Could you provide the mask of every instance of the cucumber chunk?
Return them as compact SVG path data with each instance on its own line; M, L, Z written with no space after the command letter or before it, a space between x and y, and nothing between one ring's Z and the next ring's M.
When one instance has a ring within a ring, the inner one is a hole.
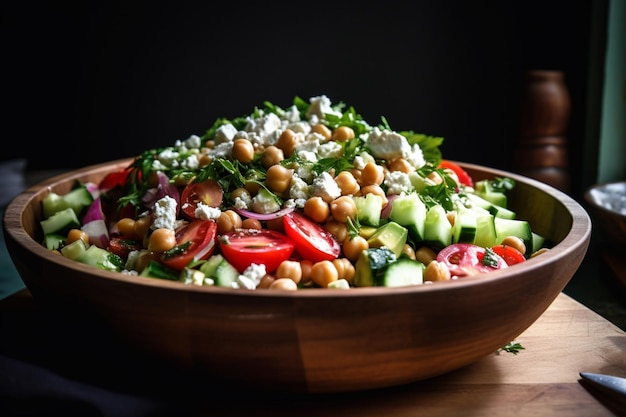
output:
M424 266L421 262L404 257L392 263L387 266L381 281L380 285L388 287L393 287L415 285L423 284L423 276Z
M44 237L44 244L48 250L59 250L65 244L66 238L64 235L56 234L50 234L45 236Z
M452 243L452 226L449 220L448 220L446 211L444 207L437 204L428 209L424 222L424 239L425 243L437 249L442 249Z
M87 246L82 239L79 239L61 248L61 254L65 257L72 260L76 260L82 256L87 250Z
M476 214L470 209L458 210L452 229L452 233L453 243L474 243L477 231Z
M61 196L62 195L52 192L47 195L42 202L43 218L46 219L58 212L68 208L71 208L79 217L94 200L92 195L84 186L80 186Z
M529 254L528 248L534 248L533 241L533 235L528 221L519 219L509 219L499 218L495 217L494 221L496 232L496 243L498 244L502 242L502 240L508 236L515 236L522 239L527 249L526 253Z
M48 218L40 222L41 227L44 234L45 235L55 234L66 235L71 229L80 227L79 219L73 209L69 207L57 212Z
M204 273L206 277L212 279L215 285L225 287L232 287L234 282L238 279L239 273L234 266L232 266L220 253L212 256L199 268Z
M421 199L418 194L414 193L404 195L400 195L393 200L389 218L400 225L407 228L411 238L417 242L424 241L424 224L427 211L425 203Z
M486 210L494 216L504 218L513 219L517 216L515 212L507 208L493 203L488 201L476 194L468 193L467 196L468 199L471 204Z
M370 248L362 251L355 265L354 285L358 287L375 286L379 281L379 277L383 272L387 265L393 262L397 259L394 253L388 248L384 246L379 248Z
M383 205L383 200L381 196L371 193L364 196L355 196L353 199L356 206L358 219L361 224L378 227L380 224L381 218L380 218Z

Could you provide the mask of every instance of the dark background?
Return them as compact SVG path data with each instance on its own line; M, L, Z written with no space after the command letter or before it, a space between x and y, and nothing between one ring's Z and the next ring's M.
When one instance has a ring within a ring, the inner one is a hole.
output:
M531 69L562 69L572 98L572 117L568 134L571 166L580 167L584 154L591 30L592 1L510 1L474 2L445 0L406 3L382 2L335 4L327 2L271 4L230 2L210 4L127 2L3 2L1 7L2 117L3 159L28 158L28 169L74 168L118 158L134 156L147 148L167 146L192 134L201 134L218 118L245 115L267 100L286 108L296 95L305 98L325 94L334 102L346 101L374 125L384 115L395 130L412 130L446 138L442 149L445 157L509 170L517 137L520 94L526 72ZM577 170L572 170L573 182L580 183Z

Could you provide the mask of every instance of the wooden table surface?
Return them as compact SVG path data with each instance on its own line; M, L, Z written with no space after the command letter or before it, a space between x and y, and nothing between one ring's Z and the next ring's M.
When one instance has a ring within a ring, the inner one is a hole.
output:
M187 376L160 373L154 365L127 358L112 345L102 347L102 340L88 341L94 336L87 333L78 336L62 330L62 325L39 309L26 290L0 302L0 354L5 359L0 365L0 389L10 394L3 397L10 411L34 406L24 398L43 396L50 390L56 393L50 397L67 399L66 392L89 402L104 415L155 415L155 411L177 410L177 415L255 416L259 415L288 416L336 415L349 416L550 416L585 417L622 415L626 406L610 396L586 387L580 380L579 372L605 373L626 377L626 333L586 307L562 293L536 323L516 339L524 348L519 354L495 353L467 367L443 376L404 386L366 392L329 395L289 395L264 387L257 392L241 391L234 387L221 387L220 383ZM56 383L32 389L33 376L24 378L25 373L32 375L42 374ZM19 393L19 388L28 388L24 394ZM117 409L111 410L111 404L118 404ZM0 404L0 415L6 415Z

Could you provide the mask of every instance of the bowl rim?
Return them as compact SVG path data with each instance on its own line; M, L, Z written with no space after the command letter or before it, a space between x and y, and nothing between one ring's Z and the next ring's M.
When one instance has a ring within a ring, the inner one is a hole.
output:
M135 158L124 158L83 167L58 174L29 187L14 198L5 209L3 217L4 234L12 239L14 243L33 253L37 256L61 266L81 271L95 279L115 280L124 283L184 292L217 294L236 297L304 298L315 298L368 297L393 294L398 295L430 291L444 291L452 286L457 289L481 285L486 282L510 279L510 270L520 268L534 271L540 269L543 264L542 257L530 258L522 265L514 265L506 269L495 271L477 276L428 284L402 287L364 287L347 290L322 288L314 288L298 291L250 291L214 286L197 286L171 281L102 270L62 257L48 250L25 231L22 220L24 210L36 196L58 182L70 180L84 175L86 171L95 172L101 170L105 172L113 170L114 166L125 167ZM468 169L487 171L490 175L509 178L528 185L553 196L565 207L572 217L572 226L563 239L550 249L546 256L557 259L566 257L591 239L591 219L583 207L573 198L558 189L534 179L515 173L471 163L453 161Z
M622 185L626 191L626 180L621 181L610 181L594 184L590 186L585 190L584 195L584 199L587 204L595 210L601 213L605 213L611 216L626 220L626 215L617 212L606 207L602 205L598 204L597 200L593 196L593 191L605 189L611 186L618 185Z

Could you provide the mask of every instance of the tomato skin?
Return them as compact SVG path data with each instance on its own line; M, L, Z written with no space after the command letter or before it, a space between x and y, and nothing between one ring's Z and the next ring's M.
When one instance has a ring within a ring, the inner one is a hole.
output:
M285 235L279 232L268 229L238 229L234 231L226 233L218 239L221 252L225 259L241 273L253 263L259 265L265 265L267 274L274 272L283 261L289 259L294 250L294 243Z
M482 262L486 252L486 249L477 245L466 243L457 243L448 246L441 250L437 255L436 261L446 264L449 269L452 276L460 277L473 275L481 273L485 273L501 269L507 268L509 264L497 254L493 254L498 262L496 267L485 265Z
M178 270L184 269L190 262L208 258L214 250L215 246L217 226L215 221L211 220L195 220L176 230L176 236L177 246L190 242L189 246L181 253L177 255L169 257L164 254L161 258L161 262L165 265Z
M196 219L195 212L199 202L211 207L218 207L221 205L223 198L223 191L220 185L215 181L210 179L199 182L191 182L184 188L181 194L181 210L191 219Z
M514 247L506 245L496 245L491 248L497 255L503 258L506 263L510 266L519 263L524 262L526 259L522 253Z
M469 174L459 165L451 161L447 160L442 160L438 166L438 168L449 169L453 171L457 176L461 184L471 187L473 187L473 180Z
M283 222L286 234L295 242L295 250L305 259L315 262L326 260L332 260L337 258L341 251L340 245L334 236L323 228L322 226L310 220L297 212L292 212L283 216Z
M108 174L99 182L98 187L100 190L104 191L112 189L116 187L123 187L126 183L130 175L134 168L125 168L120 170L112 172Z
M111 237L107 249L108 251L121 257L122 259L127 260L130 252L135 250L139 250L143 248L142 242L135 240L131 240L119 237Z

